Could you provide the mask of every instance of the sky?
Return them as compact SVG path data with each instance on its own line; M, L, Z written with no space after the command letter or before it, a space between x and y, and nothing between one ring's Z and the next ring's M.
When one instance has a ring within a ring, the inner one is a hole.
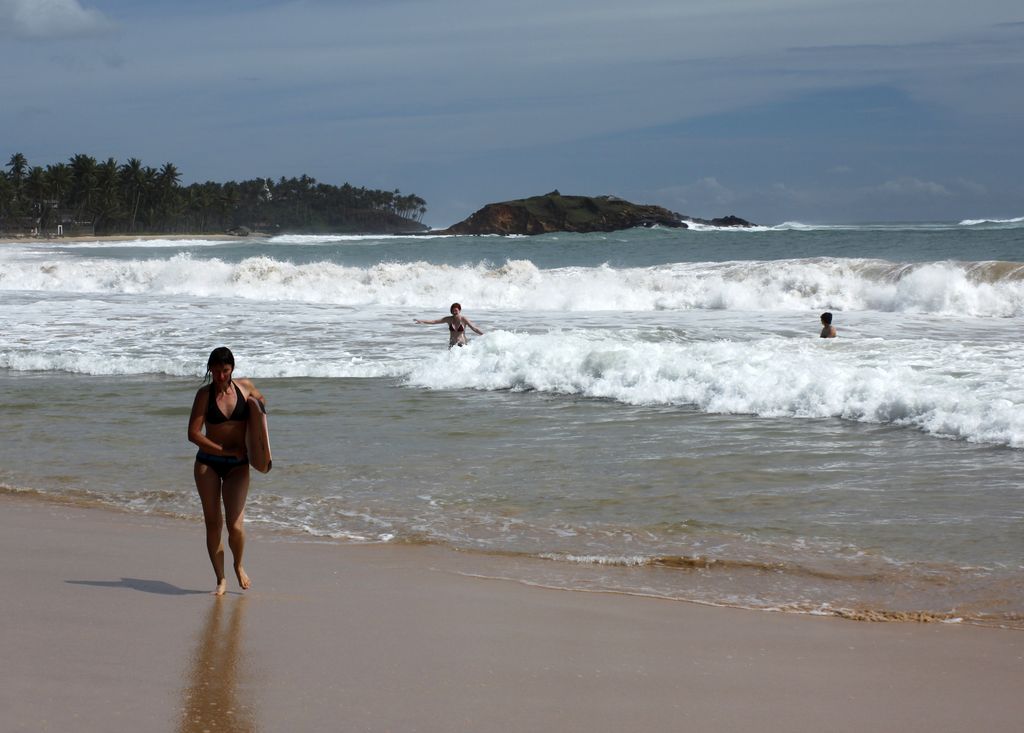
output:
M734 214L762 224L948 220L1024 217L1024 5L1018 0L856 0L333 0L0 0L0 165L20 151L33 166L61 162L78 153L178 166L183 183L308 175L320 181L415 193L427 200L426 223L439 228L455 223L487 203L546 193L617 196L704 218Z

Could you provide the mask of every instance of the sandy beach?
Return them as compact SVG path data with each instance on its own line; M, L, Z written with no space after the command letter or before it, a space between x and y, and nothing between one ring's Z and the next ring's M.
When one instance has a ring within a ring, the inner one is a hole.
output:
M246 566L254 582L251 591L214 599L200 524L3 495L0 513L4 628L1 647L0 702L6 731L154 731L356 730L361 731L655 730L864 731L1017 731L1024 711L1019 682L1024 678L1024 637L1018 632L948 624L870 623L710 607L632 596L551 590L463 574L456 553L432 547L368 546L296 542L251 530ZM499 559L485 573L501 575Z

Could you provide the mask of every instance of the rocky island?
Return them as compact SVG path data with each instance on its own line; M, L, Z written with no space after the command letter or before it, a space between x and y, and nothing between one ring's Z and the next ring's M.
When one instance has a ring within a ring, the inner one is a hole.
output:
M614 196L564 196L557 190L544 195L486 205L466 219L440 232L446 234L469 235L497 234L506 235L530 235L554 232L606 232L638 227L661 226L675 228L687 228L687 221L715 226L744 227L754 226L749 222L734 216L712 219L701 219L682 215L659 206L633 203Z

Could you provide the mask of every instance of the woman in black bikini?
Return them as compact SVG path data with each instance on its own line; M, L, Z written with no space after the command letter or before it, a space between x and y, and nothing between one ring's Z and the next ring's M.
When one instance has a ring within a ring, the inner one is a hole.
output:
M450 307L450 316L435 320L428 320L414 319L414 322L421 324L437 324L446 323L449 328L449 349L457 345L461 347L467 344L465 332L467 326L480 336L484 333L479 329L467 318L461 314L461 305L458 303L453 303Z
M194 466L194 479L201 499L205 522L207 548L217 579L216 595L223 595L226 590L222 536L224 517L221 512L222 501L227 522L228 542L233 555L234 569L241 589L247 589L251 582L241 565L245 542L243 518L250 478L245 441L249 407L247 401L250 396L265 404L265 398L248 379L233 380L234 358L228 347L219 347L210 354L207 366L212 383L197 390L188 424L188 439L199 447Z

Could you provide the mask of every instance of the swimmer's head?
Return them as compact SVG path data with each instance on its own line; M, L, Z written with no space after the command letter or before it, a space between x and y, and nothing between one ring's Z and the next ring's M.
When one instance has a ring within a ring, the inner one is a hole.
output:
M208 369L212 369L215 365L226 365L235 366L235 361L232 353L228 347L222 347L214 348L210 355L207 364Z
M215 381L221 382L230 379L232 373L235 365L235 361L232 353L228 347L218 347L213 350L210 355L207 364L207 377L213 376Z
M457 311L461 311L462 307L460 303L456 302L451 304L450 309L450 313L454 315Z
M830 325L832 322L833 316L831 312L823 312L820 317L822 324L826 325Z

